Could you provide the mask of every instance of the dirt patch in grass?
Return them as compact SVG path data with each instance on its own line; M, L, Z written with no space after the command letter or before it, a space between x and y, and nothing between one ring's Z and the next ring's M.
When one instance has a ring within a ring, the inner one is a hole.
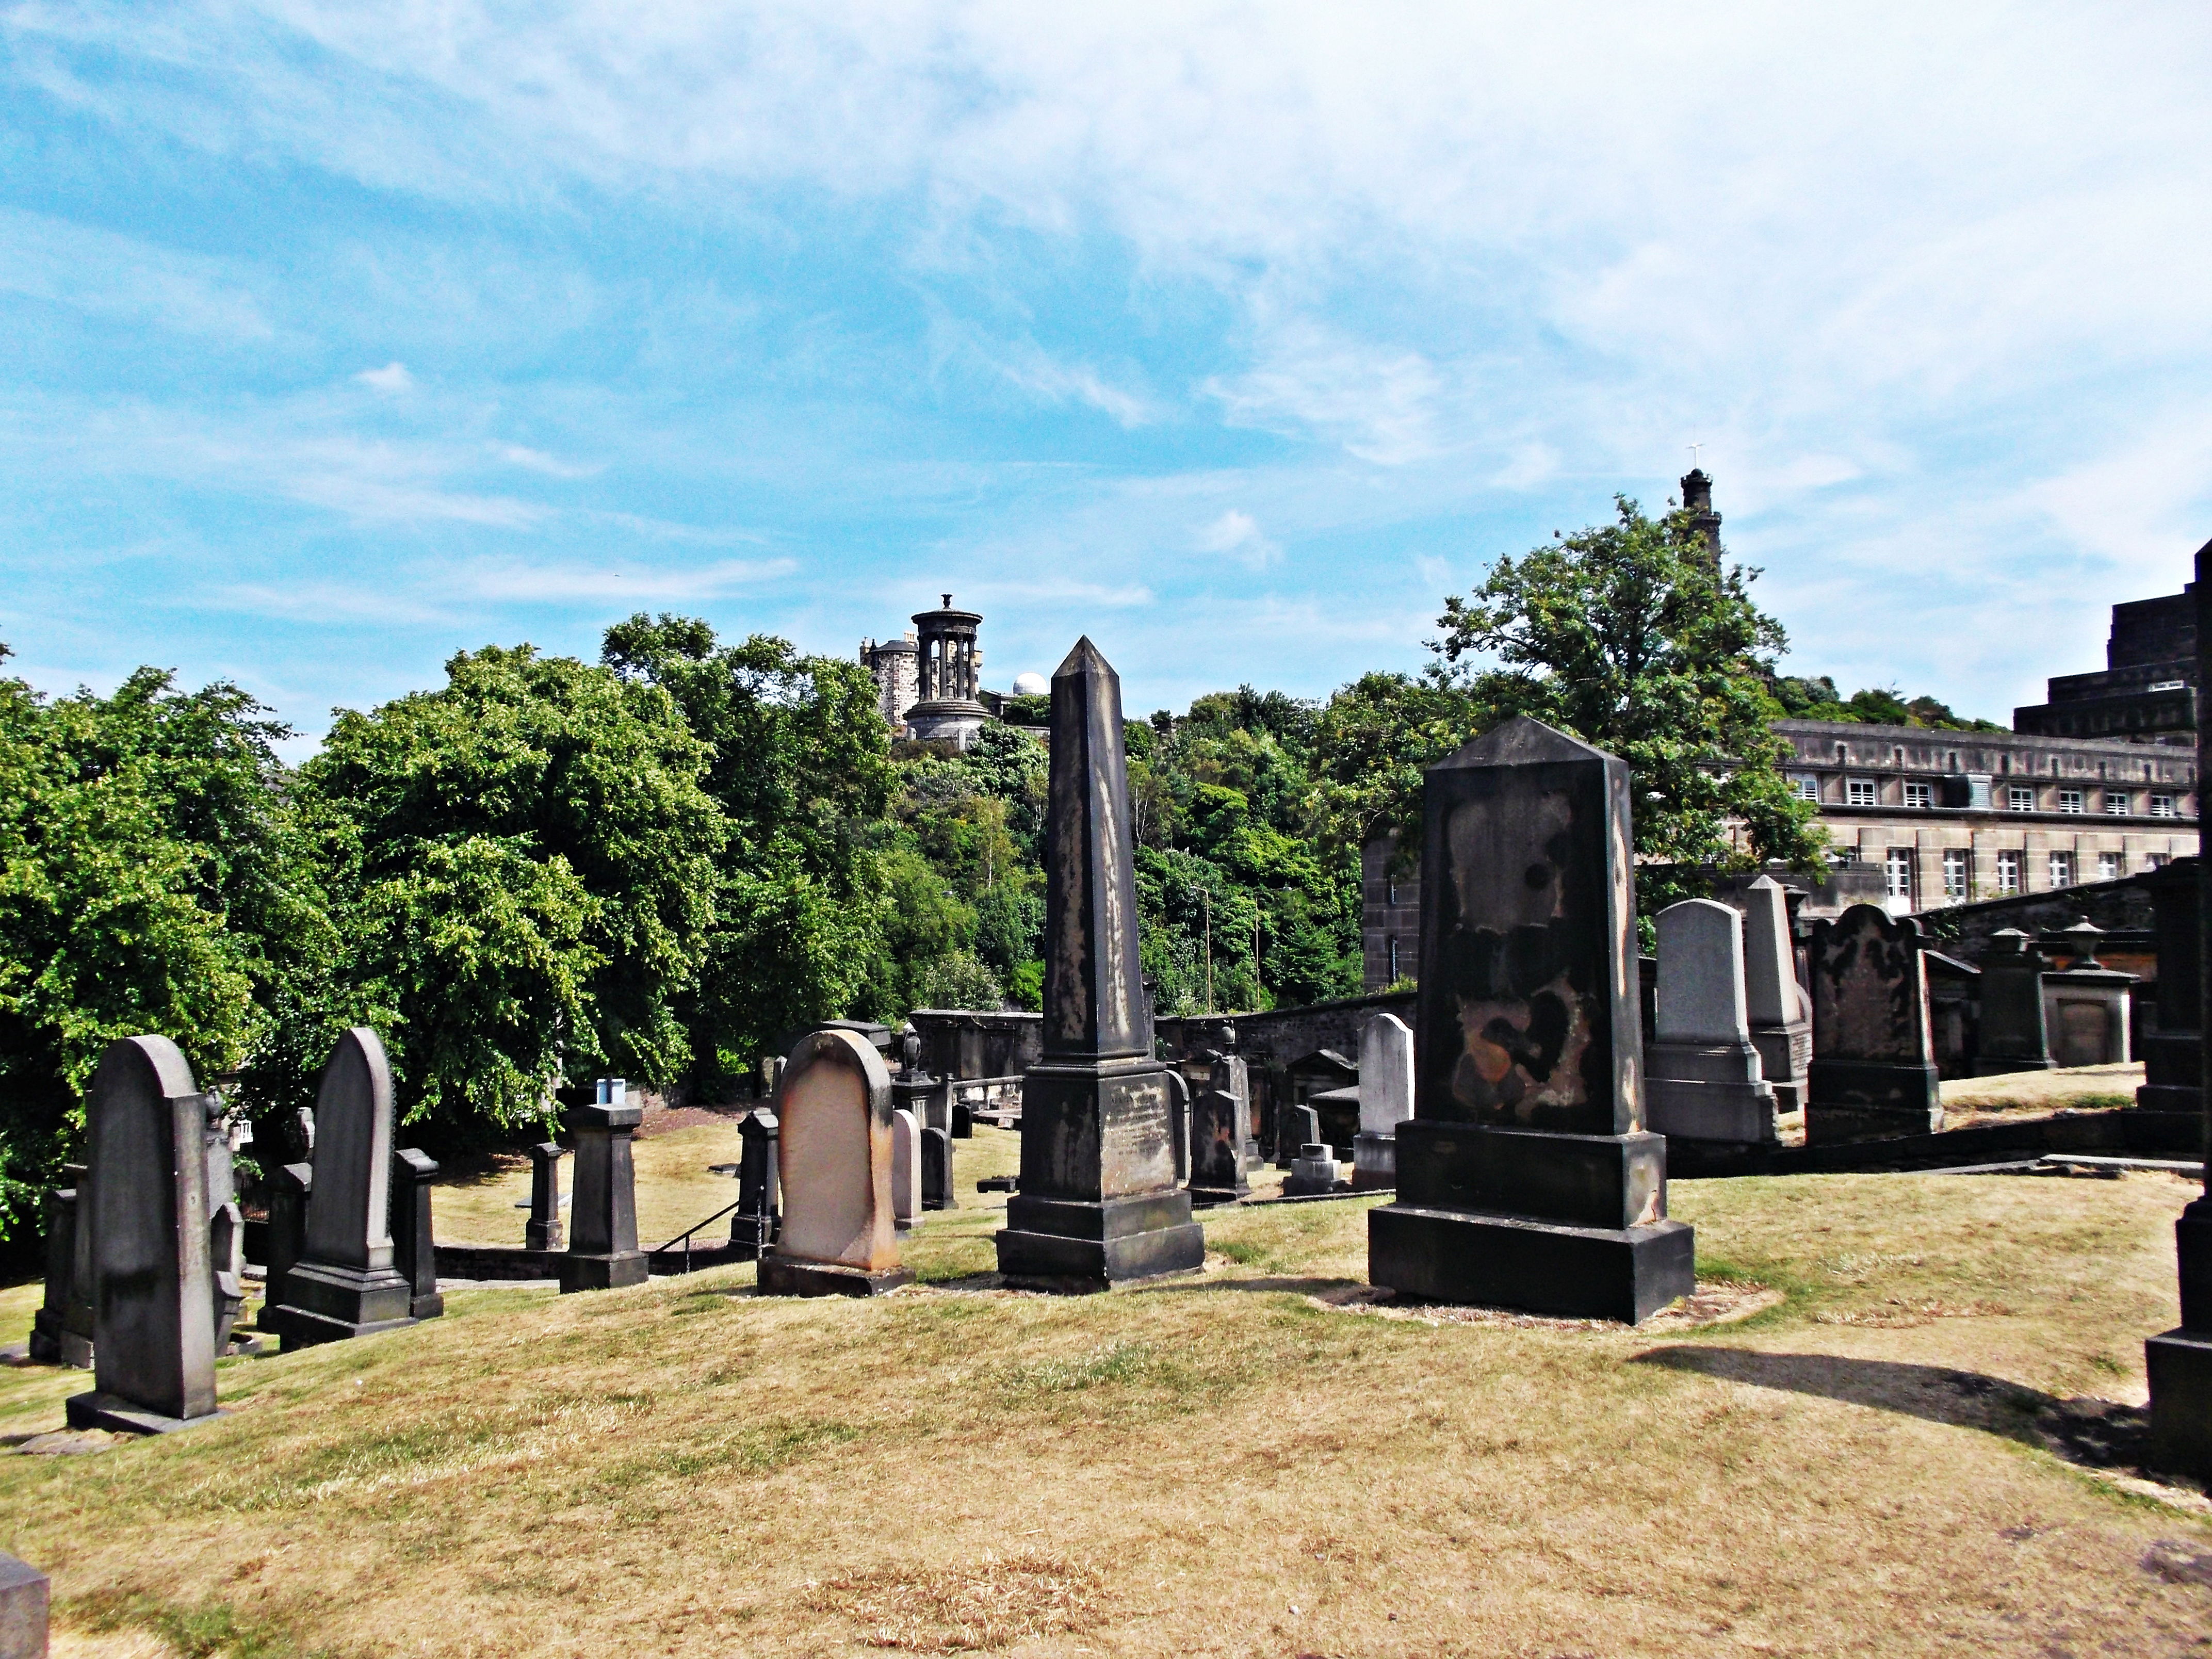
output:
M860 1633L860 1642L868 1648L928 1653L989 1651L1036 1638L1081 1635L1096 1628L1104 1619L1106 1576L1095 1568L1074 1565L1058 1554L1025 1550L1002 1559L989 1555L978 1563L927 1570L894 1568L840 1577L815 1587L806 1599L811 1609L839 1616Z

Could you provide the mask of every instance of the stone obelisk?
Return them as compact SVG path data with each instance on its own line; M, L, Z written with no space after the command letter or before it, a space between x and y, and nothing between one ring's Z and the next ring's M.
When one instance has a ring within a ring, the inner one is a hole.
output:
M1079 641L1052 678L1043 1053L1024 1078L1020 1186L996 1243L1000 1271L1012 1284L1073 1291L1103 1290L1115 1283L1200 1267L1205 1246L1188 1191L1179 1191L1168 1066L1154 1059L1151 1020L1140 975L1126 753L1118 678L1087 636Z

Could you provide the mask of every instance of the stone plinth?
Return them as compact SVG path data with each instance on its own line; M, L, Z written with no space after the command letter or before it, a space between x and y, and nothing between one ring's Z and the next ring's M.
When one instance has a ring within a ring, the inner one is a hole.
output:
M2131 1058L2130 1035L2130 1005L2136 975L2098 966L2075 967L2043 975L2043 991L2055 1062L2062 1067L2128 1063Z
M1774 1093L1778 1113L1801 1112L1806 1103L1812 1046L1809 1001L1796 977L1786 890L1771 877L1760 876L1741 890L1735 902L1742 916L1747 1022L1751 1041L1759 1054L1762 1075Z
M49 1651L50 1583L48 1577L10 1554L0 1551L0 1659L46 1659Z
M2043 980L2049 965L2023 931L2008 928L1990 936L1988 953L1981 963L1979 1036L1974 1075L1987 1076L2052 1068Z
M1814 1004L1814 1054L1805 1123L1808 1145L1838 1144L1937 1132L1944 1126L1929 1018L1928 988L1918 924L1909 918L1893 919L1877 905L1854 904L1835 921L1816 921L1808 951Z
M1303 1146L1282 1189L1285 1196L1320 1195L1335 1192L1341 1176L1334 1148L1326 1143L1316 1141Z
M1650 1129L1665 1136L1738 1146L1774 1145L1777 1100L1750 1037L1741 915L1733 907L1711 900L1692 899L1670 907L1657 916L1656 1030L1647 1048L1646 1115Z
M1044 1056L1024 1075L1020 1185L996 1241L1000 1271L1012 1284L1073 1291L1103 1290L1117 1282L1201 1267L1205 1249L1188 1192L1177 1188L1177 1147L1168 1066L1156 1060L1139 963L1127 780L1118 678L1088 638L1080 641L1054 676L1048 830Z
M555 1141L536 1144L526 1149L532 1164L532 1194L528 1220L526 1226L526 1248L534 1251L558 1252L565 1244L561 1218L560 1164L567 1151Z
M409 1316L418 1321L441 1316L444 1310L438 1284L432 1200L433 1184L440 1166L419 1149L404 1148L394 1152L392 1176L392 1223L395 1268L410 1286Z
M1397 1129L1396 1199L1370 1212L1370 1280L1404 1294L1547 1315L1638 1321L1695 1288L1692 1231L1665 1218L1664 1140L1643 1130L1628 769L1616 758L1528 718L1516 716L1427 771L1413 1116Z
M91 1299L94 1311L94 1391L70 1398L65 1407L70 1426L141 1433L169 1431L216 1413L213 1299L204 1134L208 1105L178 1047L166 1037L146 1036L116 1042L105 1053L86 1096L88 1158L78 1222L92 1241Z
M763 1294L866 1296L884 1293L911 1281L913 1274L900 1265L891 1189L894 1121L890 1073L872 1044L847 1030L827 1029L811 1033L793 1053L779 1082L776 1101L778 1170L783 1205L781 1231L774 1249L760 1260L759 1285Z
M1359 1127L1354 1141L1352 1185L1355 1190L1386 1189L1395 1186L1396 1132L1400 1125L1413 1115L1414 1044L1412 1030L1394 1015L1380 1012L1362 1027L1358 1078Z
M638 1243L632 1138L642 1115L640 1107L627 1103L621 1079L602 1081L598 1103L571 1109L562 1118L574 1144L576 1160L569 1216L570 1248L557 1259L562 1292L616 1288L645 1283L650 1267Z
M369 1027L355 1027L343 1035L322 1075L315 1111L314 1177L307 1201L305 1249L285 1277L280 1301L265 1311L260 1323L279 1333L286 1351L402 1327L410 1322L411 1287L395 1268L389 1226L393 1093L388 1062L380 1039Z
M774 1110L757 1107L740 1121L739 1200L738 1210L732 1214L730 1241L734 1245L764 1249L775 1239L781 1202L776 1163L780 1124Z

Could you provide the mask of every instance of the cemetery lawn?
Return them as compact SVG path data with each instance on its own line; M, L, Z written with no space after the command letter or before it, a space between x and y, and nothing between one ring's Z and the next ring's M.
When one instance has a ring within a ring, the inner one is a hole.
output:
M53 1573L60 1659L88 1655L574 1656L921 1653L1445 1655L2176 1653L2212 1649L2212 1522L2200 1497L2099 1472L2053 1454L2046 1432L2125 1432L2081 1401L2141 1402L2142 1337L2175 1321L2172 1221L2195 1188L2160 1174L2110 1181L1872 1175L1675 1183L1674 1212L1698 1225L1701 1280L1780 1299L1733 1322L1639 1330L1352 1310L1364 1282L1366 1198L1209 1212L1204 1274L1078 1300L988 1289L993 1225L972 1182L1007 1162L1013 1138L984 1131L962 1151L962 1210L933 1218L908 1245L923 1284L875 1303L757 1299L748 1267L567 1299L530 1289L457 1292L443 1321L346 1345L222 1365L222 1419L88 1456L0 1455L0 1544ZM0 1431L51 1430L83 1373L0 1370ZM27 1328L35 1286L0 1293L9 1335Z

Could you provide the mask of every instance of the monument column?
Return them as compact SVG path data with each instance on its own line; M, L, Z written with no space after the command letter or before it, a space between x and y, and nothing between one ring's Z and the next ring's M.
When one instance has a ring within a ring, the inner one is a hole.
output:
M1167 1065L1155 1059L1139 961L1125 744L1118 678L1087 636L1078 642L1052 678L1042 1059L1024 1073L1020 1187L996 1241L1000 1269L1010 1282L1055 1290L1097 1291L1117 1282L1200 1267L1205 1247L1188 1192L1179 1190Z

